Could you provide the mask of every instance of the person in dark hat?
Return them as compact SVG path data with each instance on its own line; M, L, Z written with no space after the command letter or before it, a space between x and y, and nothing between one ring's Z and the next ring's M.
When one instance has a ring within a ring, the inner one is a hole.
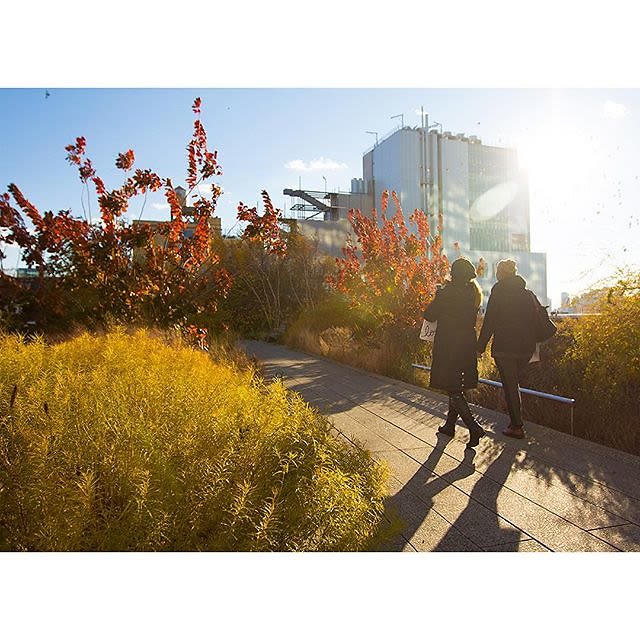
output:
M496 266L496 284L492 287L477 347L479 354L483 353L491 337L493 336L491 352L499 372L510 418L510 424L502 433L507 436L520 439L525 437L521 412L520 381L536 348L535 326L532 308L532 300L536 295L526 289L526 281L516 273L516 261L509 259L503 259Z
M478 382L475 325L478 311L482 301L482 292L475 279L477 274L472 263L465 258L458 258L451 264L449 281L442 287L438 289L433 300L424 311L423 317L429 321L438 321L434 340L430 382L430 386L447 392L449 399L448 415L445 423L437 431L449 436L454 436L456 419L460 416L470 433L467 447L472 448L478 445L480 438L486 435L484 431L474 418L464 395L464 389L476 388Z

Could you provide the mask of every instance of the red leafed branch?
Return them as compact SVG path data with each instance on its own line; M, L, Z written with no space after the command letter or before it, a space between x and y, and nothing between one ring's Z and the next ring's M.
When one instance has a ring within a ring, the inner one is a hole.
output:
M441 250L441 235L431 238L428 218L424 212L416 209L408 219L415 228L415 233L407 228L400 202L395 192L390 193L395 205L395 213L390 219L385 216L390 194L385 190L381 198L383 212L379 219L375 208L369 216L356 209L350 211L348 216L355 235L355 242L351 237L343 251L344 257L337 259L337 273L328 278L329 285L347 296L352 305L365 305L378 315L381 323L398 322L408 325L414 325L427 302L435 294L435 287L443 281L448 271L448 263Z
M131 169L135 161L135 155L133 150L129 149L127 152L118 154L115 164L117 168L127 171Z
M262 242L268 254L285 255L287 248L280 225L282 217L282 211L274 207L267 192L264 189L261 193L264 205L264 213L261 217L257 211L257 207L248 207L241 202L237 209L237 216L239 220L249 222L242 234L242 239L255 240Z
M18 187L13 183L8 186L8 190L11 194L18 205L31 220L35 227L38 228L42 223L42 218L37 208L26 198L24 196Z
M125 321L144 319L152 323L164 325L181 322L189 315L215 311L218 300L226 296L232 282L230 274L219 266L220 259L212 247L211 222L221 190L218 185L211 185L211 197L199 197L188 212L193 220L193 233L186 234L186 214L170 180L162 178L149 169L133 169L136 155L132 149L118 155L115 161L116 168L132 172L121 186L109 190L86 155L87 141L81 136L65 147L67 161L78 169L82 184L95 186L101 217L101 224L92 224L73 217L70 211L40 213L16 185L9 185L7 193L0 195L0 241L18 246L27 265L38 267L40 282L38 287L30 287L27 281L0 277L0 298L20 299L20 307L37 311L38 318L56 318L66 327L71 319L92 324L109 316ZM163 188L171 210L171 221L156 227L146 224L128 224L122 218L133 197ZM195 119L193 137L189 144L188 183L190 187L221 173L216 152L208 151L206 130L200 120ZM198 97L192 107L195 114L200 114L201 102Z
M35 237L29 233L19 212L10 203L10 197L9 193L3 193L0 197L0 239L4 244L9 245L15 244L22 248L25 252L31 251L35 243ZM0 258L5 258L6 254L0 250Z
M170 178L166 180L165 196L170 206L171 218L169 225L168 243L170 247L173 247L180 237L182 236L185 225L182 216L182 206L176 193L173 187Z
M190 189L194 189L200 180L205 180L211 177L222 174L222 170L217 161L217 151L210 152L207 147L207 137L205 129L201 121L197 118L194 122L194 132L191 141L187 144L188 162L188 171L186 181ZM197 97L193 104L192 109L195 114L199 115L201 111L201 99Z
M95 178L96 173L90 160L85 158L86 146L86 139L82 136L76 138L76 143L68 145L64 148L68 152L67 159L70 163L78 166L80 178L83 183L87 183L89 179ZM100 187L105 187L100 179Z

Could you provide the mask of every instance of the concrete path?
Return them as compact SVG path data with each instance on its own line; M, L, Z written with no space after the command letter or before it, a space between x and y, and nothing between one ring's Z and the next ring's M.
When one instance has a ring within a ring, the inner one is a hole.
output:
M246 340L242 346L261 363L268 378L278 377L329 418L341 436L365 446L374 456L386 460L391 470L389 508L404 522L402 534L382 550L425 551L640 551L640 458L531 423L524 424L529 437L520 441L507 438L500 431L509 423L506 415L479 407L471 407L490 436L482 439L475 453L464 448L469 434L459 421L454 440L436 433L447 411L447 398L437 393L273 344Z

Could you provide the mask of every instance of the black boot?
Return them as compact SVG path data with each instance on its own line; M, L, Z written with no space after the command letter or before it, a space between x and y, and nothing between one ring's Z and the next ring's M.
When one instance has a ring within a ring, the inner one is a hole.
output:
M473 448L479 444L479 439L487 434L477 422L473 416L465 398L461 392L450 396L451 401L470 433L470 438L467 444L467 448Z
M455 424L458 417L458 412L452 402L451 397L449 397L449 404L447 418L445 423L438 428L438 433L441 433L450 437L453 437L455 430Z

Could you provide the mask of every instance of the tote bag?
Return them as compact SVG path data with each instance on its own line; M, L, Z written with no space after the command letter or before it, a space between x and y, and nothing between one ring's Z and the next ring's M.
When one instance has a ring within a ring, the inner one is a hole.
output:
M555 335L557 331L557 327L550 318L546 307L541 305L534 293L530 292L531 302L532 300L536 343L541 343L546 341Z
M426 318L423 322L420 333L419 338L424 341L433 342L434 340L437 328L437 321L427 321Z

